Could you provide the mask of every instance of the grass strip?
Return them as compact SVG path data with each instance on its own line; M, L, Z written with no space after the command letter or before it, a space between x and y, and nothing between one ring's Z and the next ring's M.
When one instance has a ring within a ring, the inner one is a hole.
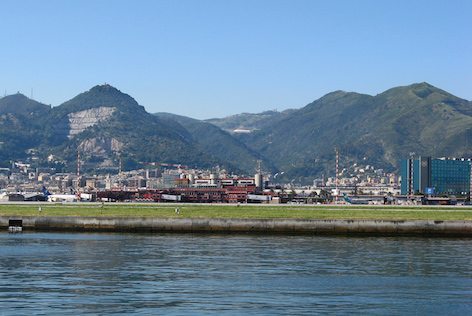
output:
M388 207L378 206L301 206L279 205L275 206L267 205L243 205L239 206L219 204L207 205L189 204L179 205L157 204L104 204L85 203L51 204L6 204L0 205L0 216L79 216L102 217L143 217L166 218L228 218L251 219L345 219L400 220L472 220L472 208L460 207L411 207L393 206Z

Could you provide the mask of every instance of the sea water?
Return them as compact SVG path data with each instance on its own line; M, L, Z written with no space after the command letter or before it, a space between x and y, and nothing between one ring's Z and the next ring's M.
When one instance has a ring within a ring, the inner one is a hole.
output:
M472 314L472 239L399 237L268 236L262 235L147 234L24 233L18 234L0 233L0 315L129 314L154 315L242 315L384 314L463 315Z

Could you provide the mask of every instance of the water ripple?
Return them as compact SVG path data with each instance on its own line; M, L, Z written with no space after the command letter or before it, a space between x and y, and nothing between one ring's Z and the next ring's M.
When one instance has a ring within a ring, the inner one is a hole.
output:
M190 314L311 315L315 313L344 314L360 313L379 314L472 314L472 244L470 239L347 237L216 235L174 235L33 233L13 234L0 233L0 315L36 314L45 315L70 313L87 314L168 314L173 315Z

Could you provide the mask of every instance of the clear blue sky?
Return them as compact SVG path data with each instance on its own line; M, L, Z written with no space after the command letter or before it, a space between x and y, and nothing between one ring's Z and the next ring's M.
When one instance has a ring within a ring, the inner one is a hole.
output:
M199 118L221 117L242 112L258 112L271 109L299 108L333 90L342 90L376 94L395 86L425 81L465 99L472 100L472 1L447 1L361 0L331 1L301 0L177 1L45 0L38 1L2 0L0 4L0 92L9 94L20 91L29 96L33 88L34 99L55 106L98 84L108 83L131 95L150 112L164 111Z

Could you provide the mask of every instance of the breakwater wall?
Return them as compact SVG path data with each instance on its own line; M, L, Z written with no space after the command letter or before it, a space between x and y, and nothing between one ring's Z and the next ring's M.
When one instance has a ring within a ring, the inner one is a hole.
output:
M353 235L357 234L380 235L431 235L454 236L467 236L472 237L472 221L450 221L416 220L401 221L389 220L315 220L293 219L212 219L178 218L167 219L163 218L99 217L93 217L19 216L0 216L0 227L7 229L12 225L21 225L23 231L67 231L90 232L149 232L158 233L162 232L191 233L256 233L279 234L338 234Z

